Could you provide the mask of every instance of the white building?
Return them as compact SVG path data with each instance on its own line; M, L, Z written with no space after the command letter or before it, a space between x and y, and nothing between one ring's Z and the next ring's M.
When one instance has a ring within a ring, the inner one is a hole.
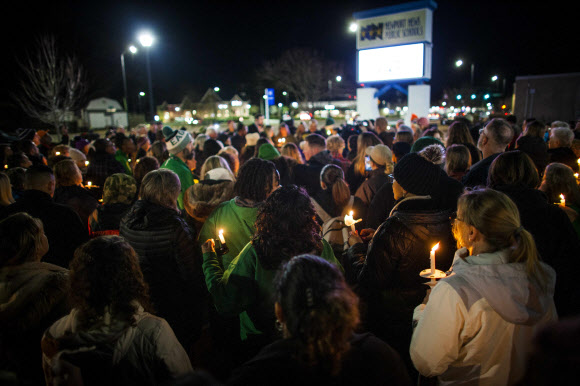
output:
M91 100L83 111L83 120L90 129L100 129L111 126L119 126L128 127L128 117L120 103L115 100L103 97L97 99Z

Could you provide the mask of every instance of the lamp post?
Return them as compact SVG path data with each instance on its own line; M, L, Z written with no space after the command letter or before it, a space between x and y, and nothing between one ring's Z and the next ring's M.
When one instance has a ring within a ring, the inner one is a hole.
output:
M124 108L126 112L127 118L127 124L129 124L129 116L128 99L127 82L125 66L125 61L124 56L126 51L123 51L120 56L121 61L122 73L124 92L124 97L123 102ZM137 49L135 46L131 45L128 49L131 54L133 54L133 55L137 53Z
M148 80L150 112L151 113L149 118L152 119L155 114L154 102L152 84L151 70L150 63L149 54L149 50L154 41L153 36L148 32L144 32L139 35L139 40L142 46L145 47L146 59L146 64L148 76Z
M471 74L470 81L472 88L474 85L474 75L475 65L473 62L470 67L471 69ZM460 59L455 62L455 66L458 68L463 67L461 66L465 63Z

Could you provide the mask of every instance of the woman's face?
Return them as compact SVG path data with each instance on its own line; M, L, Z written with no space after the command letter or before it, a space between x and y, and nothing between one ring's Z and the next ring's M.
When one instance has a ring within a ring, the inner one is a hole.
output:
M472 246L472 242L469 240L468 233L469 232L468 225L464 221L464 215L462 210L458 210L457 215L453 223L452 231L455 239L456 239L458 248L464 247L469 248Z

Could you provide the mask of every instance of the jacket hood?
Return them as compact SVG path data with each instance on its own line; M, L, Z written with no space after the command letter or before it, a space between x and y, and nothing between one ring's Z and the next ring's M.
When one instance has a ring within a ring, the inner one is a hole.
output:
M545 263L540 263L547 275L547 289L545 293L534 283L530 281L526 272L524 263L508 263L510 250L507 249L492 253L485 253L474 256L460 257L469 254L465 248L461 248L456 252L453 267L454 274L459 275L477 291L503 319L510 323L526 325L532 325L539 321L549 310L553 303L553 297L555 285L555 271Z
M179 214L176 210L159 205L143 200L139 200L133 205L125 216L122 221L131 229L137 230L144 229L149 229L152 225L167 222L179 217Z
M234 182L225 180L205 180L191 186L184 195L184 207L188 214L193 218L199 221L205 221L214 209L223 202L228 201L234 197Z

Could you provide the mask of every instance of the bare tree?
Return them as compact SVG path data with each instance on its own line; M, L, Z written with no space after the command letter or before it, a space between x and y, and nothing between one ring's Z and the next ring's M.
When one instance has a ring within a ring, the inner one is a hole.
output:
M296 48L284 52L281 57L275 60L266 62L263 67L258 73L260 79L276 87L279 87L295 96L298 102L308 102L321 100L324 97L328 97L330 92L329 81L333 81L337 75L341 73L340 67L335 63L328 61L317 51L309 49Z
M57 49L56 41L53 36L45 36L38 39L37 46L33 53L29 52L25 59L19 62L23 75L18 93L14 93L13 97L26 114L31 117L53 126L59 135L61 126L65 123L66 117L80 107L80 103L86 91L86 83L84 77L84 71L74 56L61 56Z

